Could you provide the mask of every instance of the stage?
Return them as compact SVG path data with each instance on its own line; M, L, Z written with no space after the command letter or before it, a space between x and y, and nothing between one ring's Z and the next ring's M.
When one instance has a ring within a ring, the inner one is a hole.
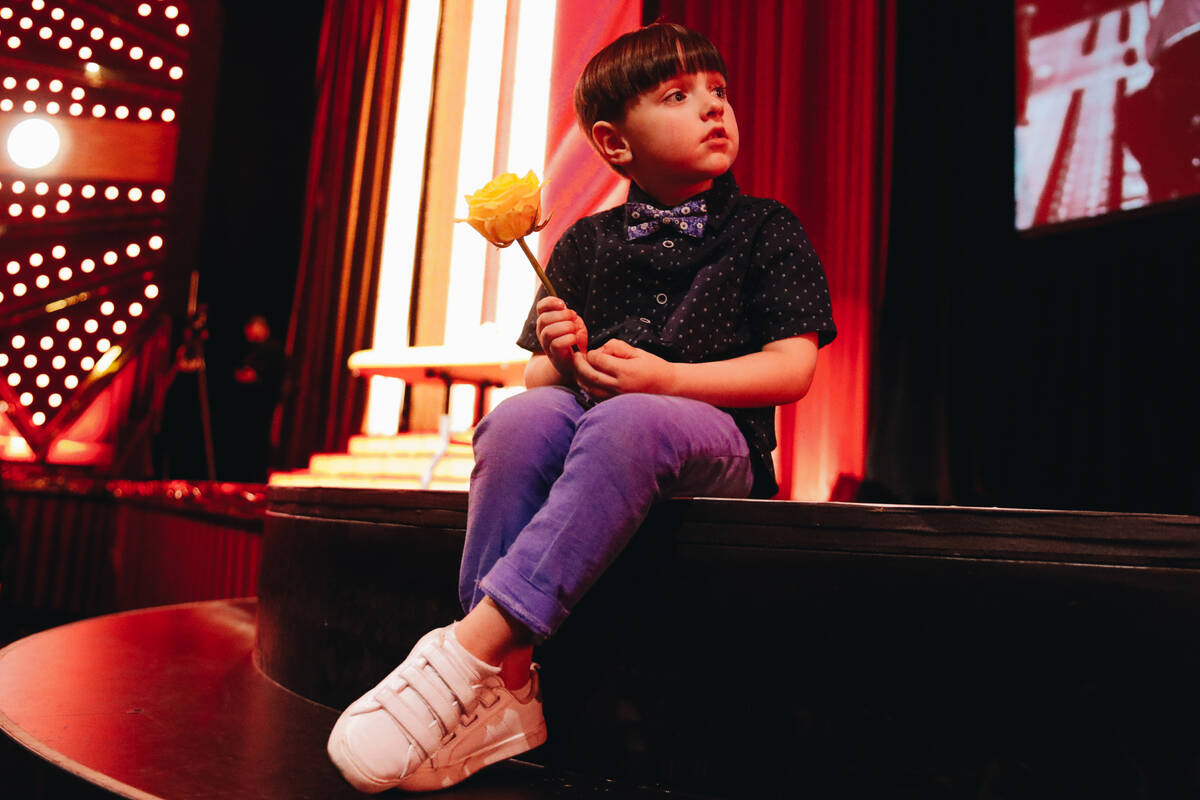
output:
M1196 791L1199 646L1191 634L1200 620L1200 519L1191 516L682 498L659 506L627 550L555 638L539 651L551 738L521 766L469 782L459 791L504 791L472 796L553 797L563 781L612 781L635 797L646 788L700 796L1005 797L1168 797ZM9 734L70 774L104 778L158 797L209 796L216 780L228 797L277 796L284 777L291 796L335 796L319 749L338 709L392 667L421 633L458 615L455 582L466 508L465 492L272 488L266 497L257 601L219 601L96 618L17 642L0 655L0 707ZM93 666L114 671L103 701L79 690L78 659L35 655L74 649L110 655ZM127 760L114 766L111 742L152 735L182 743L186 756L167 746L124 749ZM172 758L198 759L195 781L163 764ZM34 688L60 682L75 689L34 699ZM148 670L165 681L161 692L136 676ZM194 687L194 701L168 686L175 679ZM238 766L244 758L265 759L255 770ZM96 650L97 640L123 644ZM191 736L204 724L214 735Z

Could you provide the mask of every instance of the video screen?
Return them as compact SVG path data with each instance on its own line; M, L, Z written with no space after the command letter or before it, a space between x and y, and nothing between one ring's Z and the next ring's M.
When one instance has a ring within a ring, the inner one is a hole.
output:
M1200 194L1200 0L1050 0L1016 3L1016 138L1015 171L1016 227L1021 230L1082 219Z

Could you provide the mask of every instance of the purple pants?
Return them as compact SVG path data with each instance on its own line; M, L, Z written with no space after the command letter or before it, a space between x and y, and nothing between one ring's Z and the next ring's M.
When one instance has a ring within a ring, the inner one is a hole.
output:
M530 629L538 641L553 634L580 598L620 553L656 501L674 496L696 495L746 497L752 488L752 474L746 441L729 415L706 403L676 397L646 394L619 395L586 409L576 393L562 387L539 387L505 400L480 423L474 437L475 466L471 478L466 540L458 590L465 611L487 596Z

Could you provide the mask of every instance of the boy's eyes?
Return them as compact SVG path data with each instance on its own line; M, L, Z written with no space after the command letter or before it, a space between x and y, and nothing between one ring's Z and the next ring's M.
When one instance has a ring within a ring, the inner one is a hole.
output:
M667 97L668 101L681 102L685 100L687 96L685 91L677 89L671 92ZM712 87L711 91L714 95L722 99L726 99L727 95L727 90L725 86Z

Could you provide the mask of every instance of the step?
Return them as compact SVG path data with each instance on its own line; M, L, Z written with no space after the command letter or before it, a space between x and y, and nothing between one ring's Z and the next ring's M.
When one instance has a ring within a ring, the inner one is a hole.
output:
M335 488L389 490L421 490L421 479L415 476L375 475L356 476L352 475L333 475L302 470L272 473L268 481L271 486L314 488L326 487ZM441 478L435 475L433 483L427 489L431 491L450 491L459 492L466 489L468 481L454 478Z
M348 444L348 452L352 454L371 455L404 454L431 454L437 450L441 441L437 434L421 434L417 433L391 436L357 435L351 437ZM464 449L467 454L471 454L470 432L452 435L450 447L451 452Z
M4 797L37 798L125 797L146 800L298 798L351 799L364 797L343 781L324 753L325 740L339 712L305 699L274 683L256 667L254 657L256 603L252 600L230 600L163 607L94 618L29 636L0 650L0 730L0 758ZM509 761L487 769L456 787L437 793L437 798L505 798L509 800L548 800L552 798L606 798L640 800L665 796L662 791L541 768L521 761Z
M432 456L423 454L401 455L318 454L310 457L309 472L322 474L354 476L391 475L406 477L421 477L429 467ZM474 459L469 449L465 453L460 449L448 452L437 462L434 473L435 477L446 479L458 479L464 482L469 478L474 465Z
M742 797L1069 797L1200 796L1200 682L1200 518L1159 515L691 499L662 503L556 636L539 649L550 740L529 758L558 769L687 791ZM331 706L343 705L390 670L423 632L460 616L455 588L467 506L466 493L271 488L260 593L258 657L264 671L285 687Z

